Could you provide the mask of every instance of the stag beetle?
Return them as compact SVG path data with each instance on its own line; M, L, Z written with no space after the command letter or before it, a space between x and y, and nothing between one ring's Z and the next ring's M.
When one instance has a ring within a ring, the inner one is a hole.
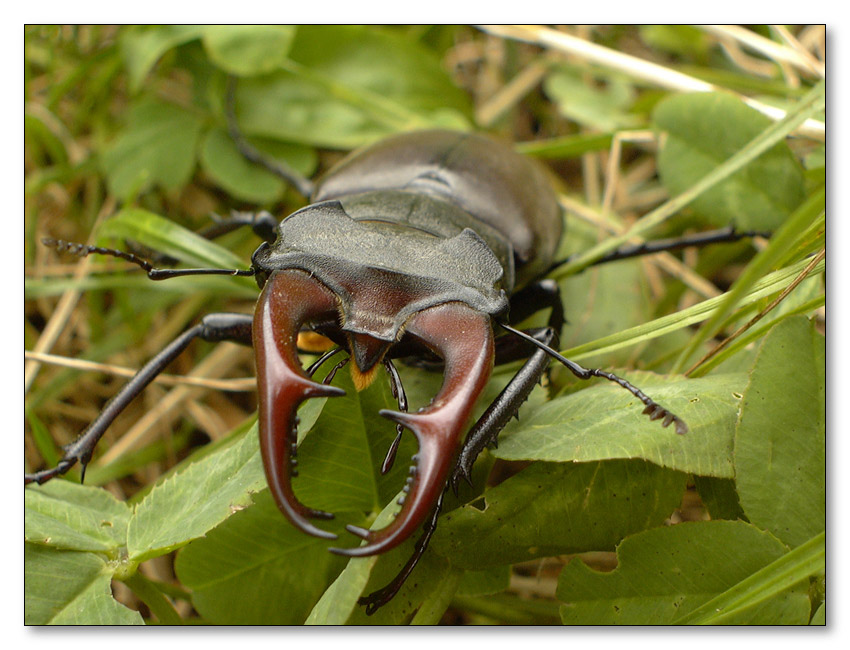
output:
M277 506L293 525L308 534L327 539L336 538L313 522L334 516L297 501L291 482L297 475L297 407L308 398L342 396L345 391L311 378L321 362L341 350L348 353L357 389L368 386L380 366L386 367L400 410L380 414L414 433L419 443L398 516L381 531L348 525L347 530L367 542L359 547L329 549L342 556L359 557L387 552L424 528L413 556L390 585L360 600L369 614L392 598L422 555L435 528L445 489L469 478L472 465L483 448L493 442L555 358L581 378L599 376L616 382L644 402L648 416L685 433L685 423L623 379L602 370L586 369L562 357L551 347L565 321L556 283L543 277L553 264L563 229L563 218L553 190L542 167L487 136L447 131L425 131L394 136L348 156L313 187L287 170L277 170L310 194L309 204L276 224L267 213L233 221L252 224L265 240L252 256L251 269L159 269L130 252L52 241L59 249L118 256L138 264L154 279L206 273L254 275L261 290L254 315L213 313L177 338L138 372L73 444L56 467L27 475L24 481L42 483L80 462L84 469L99 438L121 410L194 339L240 342L255 348L259 393L259 434L265 473ZM445 378L431 405L410 413L393 360L413 358L441 363ZM524 365L463 438L465 424L495 365L525 358ZM314 331L337 345L306 371L298 360L299 333ZM521 331L511 326L545 307L551 310L547 327ZM393 463L398 436L386 456L383 472ZM249 156L256 156L235 129L236 141Z

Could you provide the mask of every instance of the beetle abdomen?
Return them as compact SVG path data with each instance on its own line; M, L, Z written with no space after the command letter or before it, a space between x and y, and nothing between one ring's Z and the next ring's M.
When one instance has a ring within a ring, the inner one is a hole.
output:
M395 136L353 153L328 172L318 183L312 201L317 202L378 190L404 190L436 196L455 204L477 221L489 226L504 237L513 249L516 258L517 286L521 285L544 270L553 261L562 231L562 218L552 187L541 168L503 144L483 135L446 131L421 131ZM398 214L397 221L405 224L406 215Z

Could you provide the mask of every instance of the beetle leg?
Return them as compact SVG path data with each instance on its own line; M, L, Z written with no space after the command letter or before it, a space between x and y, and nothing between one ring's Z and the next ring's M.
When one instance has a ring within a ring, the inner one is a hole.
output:
M323 355L307 368L306 373L308 376L312 378L316 371L328 360L343 350L341 347L336 347L324 353Z
M351 358L349 357L345 357L333 367L330 371L326 376L322 382L325 385L330 385L332 382L336 374L339 370L350 362Z
M279 220L267 211L251 212L232 210L229 216L225 217L212 213L213 223L201 230L198 234L208 239L214 239L245 226L250 226L255 234L266 242L273 243L276 239Z
M715 230L687 235L680 237L648 241L632 245L626 245L614 250L593 262L591 266L662 252L667 252L692 247L703 246L718 243L732 243L745 239L759 237L768 239L772 236L772 232L762 231L739 231L732 225L727 227ZM575 256L571 256L555 262L547 269L546 274L550 273L558 267L571 261Z
M650 398L638 388L623 378L617 375L601 369L585 368L561 355L546 344L526 333L515 329L503 323L499 325L509 332L533 344L566 367L577 377L585 380L594 377L600 377L616 383L628 391L646 405L642 413L649 415L651 420L663 419L662 426L667 427L672 423L676 423L676 433L682 435L688 432L687 424L680 418L673 413Z
M527 285L511 297L510 318L512 323L517 323L534 314L547 308L551 309L547 324L560 336L565 320L564 308L560 288L557 282L550 278L544 278ZM499 351L499 342L503 337L497 340L497 356ZM526 354L518 358L527 358L529 354Z
M358 604L366 607L365 613L370 616L394 597L407 579L424 554L432 536L436 529L438 519L442 506L445 491L443 491L434 505L431 513L423 528L423 533L414 545L414 552L394 579L384 587L358 599Z
M219 313L206 315L198 324L183 333L173 341L141 368L131 380L110 400L101 412L76 441L65 447L65 454L56 467L25 475L25 484L35 482L40 484L65 473L79 461L82 466L83 479L86 467L97 443L114 420L127 406L149 384L196 338L211 342L230 341L251 345L251 315Z
M456 496L458 492L458 484L462 478L471 485L471 468L478 456L484 448L496 442L498 435L526 400L536 384L541 378L549 363L549 357L543 349L536 349L499 395L487 408L469 432L460 453L455 467L449 479L449 484ZM548 327L532 331L532 336L547 345L555 339L555 331Z
M471 483L470 474L472 466L483 448L491 443L524 401L549 364L549 357L544 351L537 349L492 404L487 409L470 431L462 448L454 469L448 479L448 483L457 495L458 481L462 478ZM366 607L366 614L371 615L395 596L424 554L435 530L445 491L440 496L423 528L423 533L416 543L413 553L399 573L388 585L359 599L358 604ZM547 345L556 337L553 329L544 328L533 334Z
M475 402L485 386L492 369L493 357L493 335L489 316L474 310L462 303L445 303L419 312L408 321L406 331L419 339L442 356L445 362L444 383L438 394L429 406L415 413L381 410L381 414L411 430L418 439L419 451L415 456L408 482L409 490L400 513L390 525L378 531L368 531L352 526L347 527L349 531L368 540L366 545L354 548L330 548L332 552L352 558L382 553L393 548L409 538L426 519L442 493L460 438ZM464 331L464 337L456 334Z
M291 478L297 475L297 408L304 400L315 397L332 397L346 394L342 389L313 381L301 367L296 348L298 331L308 321L324 317L335 311L337 304L333 294L317 281L303 272L291 270L272 273L265 285L256 308L253 325L258 381L260 445L266 477L272 494L281 512L298 528L309 535L335 540L336 535L317 528L307 518L332 518L333 514L309 508L298 501L292 489Z
M408 406L406 395L399 375L394 365L390 359L384 359L384 365L390 377L390 383L393 396L397 399L399 410L401 412L407 412ZM404 426L399 423L396 424L397 434L390 446L381 467L381 475L388 474L394 463L398 447L404 432Z
M240 152L246 159L260 165L292 185L297 191L305 197L310 197L313 193L314 187L312 182L297 172L282 160L273 159L263 154L250 144L243 135L238 125L235 112L236 77L230 76L227 85L225 103L225 114L229 134Z
M46 246L51 247L60 252L67 252L82 257L93 254L110 256L119 258L135 264L146 271L148 278L152 280L162 280L193 275L217 275L240 276L254 276L256 272L254 268L246 269L203 268L186 269L156 268L147 260L133 253L120 250L67 241L44 238L41 242Z

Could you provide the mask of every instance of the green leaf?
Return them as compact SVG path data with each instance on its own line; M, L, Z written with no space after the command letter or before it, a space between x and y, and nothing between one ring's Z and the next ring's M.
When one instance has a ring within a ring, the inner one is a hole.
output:
M139 561L164 554L202 536L222 521L251 503L251 495L261 490L266 484L261 462L256 427L234 444L224 447L180 470L156 485L139 503L129 524L127 548L131 559Z
M643 25L639 27L639 33L641 38L647 45L670 53L692 57L702 58L707 55L712 43L708 34L696 27L689 25L670 25L658 24L656 25Z
M25 625L121 625L144 624L139 613L129 609L114 600L110 587L113 569L99 554L56 549L34 544L25 543Z
M764 338L745 393L735 439L734 455L737 487L743 509L752 523L769 530L793 548L825 528L825 339L805 317L796 317L781 322Z
M254 505L236 514L208 533L204 538L196 540L180 551L176 564L176 572L181 582L192 591L192 604L207 622L222 625L293 625L302 623L327 586L345 564L344 558L328 553L328 541L308 536L290 524L276 507L269 492L265 491L256 497ZM343 524L337 520L324 526L329 530L340 533Z
M653 115L656 126L667 135L658 158L659 171L663 182L672 194L682 193L739 150L771 124L771 120L731 95L720 93L695 93L673 96L659 103ZM732 223L742 229L774 230L804 199L803 171L785 142L779 142L746 167L706 192L691 204L692 209L706 218L711 224L720 226Z
M351 149L395 132L420 128L452 125L456 128L464 128L469 109L466 97L451 81L431 53L397 34L374 27L340 26L299 26L285 70L260 77L241 80L237 88L236 107L240 126L245 134L329 148Z
M268 73L276 69L286 58L292 43L296 30L295 26L275 25L218 25L205 27L202 42L211 60L222 69L232 74L246 76Z
M118 549L126 544L127 528L130 517L130 509L102 488L80 485L63 480L53 480L41 486L33 486L25 489L25 541L56 548L85 551L100 551L116 553Z
M367 621L362 609L358 611L357 601L361 594L383 587L396 575L412 551L412 542L409 540L385 555L350 559L347 565L326 591L310 613L306 621L307 625L340 625L352 622L353 617L373 624L402 622L415 608L411 599L407 598L408 592L417 586L408 580L397 596ZM397 513L397 505L392 501L378 514L370 529L378 530L390 524ZM426 555L417 571L418 577L430 574L430 553Z
M721 478L698 476L694 476L695 487L712 520L722 519L733 520L739 519L747 520L741 508L734 480L730 478Z
M563 623L589 625L670 624L716 596L725 592L784 555L785 547L770 534L744 522L711 521L707 522L689 522L642 532L624 540L617 548L618 567L613 571L604 574L590 569L578 559L572 560L561 572L556 596L565 603L561 610ZM809 607L806 583L801 583L780 593L766 603L757 603L738 612L728 623L751 624L803 624L808 621Z
M377 555L363 558L352 558L336 579L325 592L311 611L305 622L308 625L342 625L346 623L357 607L357 601L369 580L370 573L378 560ZM385 520L377 519L385 524L391 521L389 517ZM387 512L395 510L388 507Z
M382 555L351 559L311 612L306 622L312 625L395 625L408 622L413 613L422 606L428 609L428 616L439 617L447 607L451 593L444 593L457 586L458 572L451 569L448 562L430 551L426 552L417 565L412 576L404 583L395 597L371 616L367 616L363 607L356 605L359 597L384 587L397 576L414 551L415 539L408 539L394 549ZM371 526L371 530L378 530L390 524L399 511L394 497L377 516Z
M260 204L270 204L280 199L285 187L284 182L277 176L259 166L249 163L238 150L224 128L215 128L206 135L201 146L200 161L205 172L231 195L238 199ZM253 145L274 159L282 160L302 174L309 175L315 167L317 157L314 150L306 147L273 141L265 141L261 146L252 141Z
M792 588L796 591L808 590L809 578L816 575L822 576L825 568L825 531L772 562L768 565L701 606L686 616L676 621L677 624L710 624L738 622L747 615L747 610L763 611L771 609L770 598ZM787 600L784 604L786 612L800 616L803 607L802 615L808 620L810 610L807 593L806 603L796 607ZM796 622L805 625L805 621Z
M457 591L458 596L481 596L493 594L501 592L505 590L509 587L511 571L509 565L488 568L478 571L465 571Z
M576 464L536 463L484 494L486 504L483 511L471 504L444 515L432 541L435 552L449 559L454 567L478 569L554 555L611 549L625 536L663 522L680 503L687 475L658 467L642 460L632 461L615 461Z
M317 604L316 613L325 612L325 625L349 612L344 621L349 625L397 625L409 622L414 613L423 607L429 607L429 616L434 616L434 607L445 609L449 604L442 598L452 587L451 575L454 571L447 560L430 551L425 554L395 597L371 616L367 616L365 608L356 604L357 597L369 594L389 584L400 572L413 553L415 536L391 551L374 558L354 558L349 561L349 566L355 565L351 575L342 574L327 593L333 595L331 600L322 600L323 610ZM394 499L385 510L391 518L398 512ZM383 522L377 521L371 528L377 529L389 523L389 519ZM335 610L338 606L341 613L328 615L328 608ZM311 615L308 622L318 624L320 619Z
M641 218L626 233L606 240L570 260L551 273L554 278L565 277L587 267L596 260L627 242L632 237L646 233L674 215L709 190L740 171L778 143L813 114L825 106L825 82L819 82L817 86L808 92L784 118L766 128L744 146L681 193L670 199Z
M347 102L333 98L320 84L302 78L291 72L280 72L264 77L245 79L238 84L236 92L236 110L240 127L246 135L275 139L315 146L348 150L383 137L393 132L392 128L384 125L364 110Z
M469 110L469 101L465 93L453 83L439 59L430 51L399 33L381 28L337 25L301 25L289 56L293 61L354 88L367 90L380 96L390 98L410 108L426 111L447 108L464 112Z
M560 341L560 348L574 348L587 342L616 334L626 329L645 324L653 319L655 308L647 287L643 264L640 260L625 260L616 264L603 265L591 268L561 281L561 295L568 297L566 310L569 323L563 330ZM578 222L568 226L566 255L582 252L597 242L596 230ZM595 367L609 367L628 363L631 359L629 350L622 350L617 352L594 356L584 360Z
M630 83L621 78L614 77L606 80L606 85L602 89L589 85L583 80L580 73L567 70L556 70L547 76L544 83L545 92L556 105L560 114L584 126L603 132L634 127L642 122L638 116L627 112L634 100L634 90Z
M385 477L378 477L379 468L395 432L393 424L376 415L380 409L393 406L384 376L363 393L354 391L346 372L337 376L337 383L348 388L348 396L332 400L308 400L301 430L307 430L311 424L309 414L322 406L319 402L326 401L322 414L299 446L299 478L292 483L298 498L311 506L332 511L374 511L385 503L390 489L395 493L403 482L402 474L407 472L407 465L401 462ZM266 485L261 463L255 428L237 442L199 459L155 486L138 505L129 525L128 546L131 559L138 561L164 554L201 536L237 511L251 504L251 494L259 491ZM410 453L415 443L409 435L399 454Z
M196 150L202 124L201 118L176 106L145 98L131 109L128 126L117 139L103 154L101 161L103 170L107 177L110 192L117 197L126 200L156 184L168 190L176 190L187 183L194 169Z
M131 92L137 92L150 69L163 54L172 48L200 37L204 30L202 25L163 25L157 26L141 27L125 32L121 41L121 47L129 75Z
M607 381L569 395L556 398L523 416L518 426L500 438L499 446L493 455L508 460L531 460L583 462L613 458L641 458L668 468L705 476L733 477L732 446L738 409L745 382L744 374L716 375L695 380L663 377L643 372L629 372L625 376L647 394L688 423L689 433L677 435L672 426L665 429L642 414L643 404L627 391Z
M99 237L112 237L120 240L127 239L141 244L157 252L171 256L186 264L202 267L241 269L249 267L247 262L227 249L157 214L138 208L125 208L109 219L105 221L98 232ZM229 278L229 282L235 285L242 283L256 286L256 282L251 278ZM167 287L171 280L161 284Z
M382 409L394 409L398 406L392 398L385 373L379 373L374 383L364 391L356 392L347 369L336 374L333 384L346 390L346 396L329 399L319 419L299 446L299 476L292 484L299 499L313 507L333 512L348 511L379 512L396 494L403 484L410 464L405 461L415 453L416 445L413 435L406 435L399 449L396 463L387 475L381 476L380 467L396 433L394 424L377 413ZM315 374L322 378L337 361L333 359Z

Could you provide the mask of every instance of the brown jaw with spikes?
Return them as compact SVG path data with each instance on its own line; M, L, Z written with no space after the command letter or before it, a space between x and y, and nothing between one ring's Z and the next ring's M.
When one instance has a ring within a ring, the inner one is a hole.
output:
M460 302L448 302L416 312L406 323L406 332L444 359L445 366L443 386L430 405L416 413L381 411L382 415L410 429L418 438L419 450L412 467L401 512L390 525L376 532L349 525L348 531L367 540L367 545L351 549L331 548L332 553L349 556L375 555L390 550L412 536L429 515L442 492L472 409L490 377L494 355L493 333L489 317ZM333 514L309 508L296 499L290 480L296 475L297 409L300 403L309 398L344 395L341 389L314 382L301 367L297 354L296 343L299 330L310 321L324 321L336 314L338 303L334 294L315 279L300 271L277 271L267 281L259 300L254 321L254 335L259 387L259 423L262 455L268 484L280 510L298 529L315 536L334 540L336 536L313 525L309 518L330 519ZM352 357L357 364L366 359L377 365L384 355L356 349L359 339L353 339Z
M281 271L269 278L259 299L254 319L253 332L258 378L260 445L267 482L279 509L296 527L308 534L327 539L336 539L335 535L313 525L307 518L330 519L333 514L309 508L298 501L292 489L291 478L296 475L297 421L296 411L300 403L312 397L325 397L345 395L343 390L312 381L301 367L296 348L298 333L302 325L309 321L335 312L336 302L333 294L303 272L295 271Z
M367 540L368 544L354 548L330 548L332 552L353 558L383 553L395 547L413 535L429 515L443 490L461 438L473 407L486 384L492 370L494 354L493 334L489 316L479 313L462 303L451 302L420 311L408 322L406 331L417 338L445 360L444 383L431 405L415 413L381 410L380 414L410 429L417 437L419 448L407 485L402 510L391 524L381 530L371 531L349 525L346 530Z

